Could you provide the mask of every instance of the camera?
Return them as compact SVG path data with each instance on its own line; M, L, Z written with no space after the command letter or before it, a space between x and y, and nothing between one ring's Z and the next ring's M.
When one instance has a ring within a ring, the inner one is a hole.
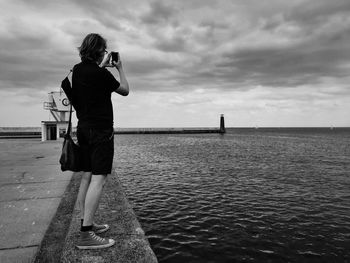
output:
M112 61L116 62L117 63L119 59L119 52L111 52L112 57Z

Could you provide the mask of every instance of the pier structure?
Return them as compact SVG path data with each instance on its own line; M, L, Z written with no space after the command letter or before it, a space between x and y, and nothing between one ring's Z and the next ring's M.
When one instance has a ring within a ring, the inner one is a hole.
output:
M44 102L44 108L50 111L55 120L55 121L41 121L41 127L25 127L21 128L11 127L0 127L0 139L15 138L40 138L41 136L42 141L51 140L55 140L63 136L67 132L70 105L64 100L66 97L56 97L53 95L49 102ZM223 114L220 115L220 127L216 128L212 127L174 128L114 128L114 134L205 134L209 133L224 134L226 133L224 118ZM76 127L73 127L72 131L74 136L76 131ZM65 94L58 94L61 96ZM64 107L62 109L61 103Z
M69 171L62 172L58 161L60 154L61 141L41 142L37 140L27 139L11 140L2 141L0 155L0 203L0 263L27 262L37 263L56 262L68 263L79 262L117 262L130 263L134 262L157 263L157 259L132 207L129 202L122 182L117 178L115 168L112 172L111 180L104 190L106 194L101 197L99 212L96 220L108 219L107 223L111 226L110 237L117 236L115 246L102 252L98 250L89 251L76 249L77 235L80 230L80 219L77 207L75 207L82 173L73 173Z
M51 140L56 140L61 137L63 137L67 130L70 107L70 103L65 93L62 90L58 92L50 92L48 95L48 101L43 103L44 109L49 110L55 121L41 121L41 137L42 141Z
M221 114L220 119L220 128L204 127L182 128L116 128L115 130L115 134L193 134L214 133L218 133L222 134L226 133L225 125L224 120L224 116L225 115Z

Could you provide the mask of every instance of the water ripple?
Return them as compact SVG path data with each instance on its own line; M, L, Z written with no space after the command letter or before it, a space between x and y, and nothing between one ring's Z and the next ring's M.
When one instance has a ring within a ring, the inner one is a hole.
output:
M310 134L306 133L287 134L265 133L212 135L123 135L116 138L116 164L117 171L152 246L161 262L319 262L345 262L350 260L350 159L349 135Z

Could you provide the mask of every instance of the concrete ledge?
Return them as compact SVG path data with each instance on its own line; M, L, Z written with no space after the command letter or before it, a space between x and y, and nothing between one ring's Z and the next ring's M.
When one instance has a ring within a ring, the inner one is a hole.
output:
M137 262L150 263L158 262L142 229L132 208L127 199L121 184L114 171L106 183L103 195L101 199L99 209L94 220L98 223L106 223L110 225L111 229L100 236L116 239L116 243L113 247L99 250L80 250L74 247L79 237L80 221L79 215L76 207L73 213L72 220L66 239L61 260L61 262L115 262L126 263L130 262L137 263Z
M37 263L46 262L58 262L62 254L63 249L66 236L68 232L68 227L72 219L72 215L78 192L81 178L81 173L74 173L66 189L60 202L55 215L51 221L44 236L41 241L39 246L38 251L33 262Z

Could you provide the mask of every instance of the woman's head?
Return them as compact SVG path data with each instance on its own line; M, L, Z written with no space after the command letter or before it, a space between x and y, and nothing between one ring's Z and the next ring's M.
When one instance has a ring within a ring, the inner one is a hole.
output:
M107 46L106 42L107 41L98 34L94 33L89 33L84 39L80 47L78 48L80 56L82 61L93 61L98 63L99 64L101 63L106 51Z

